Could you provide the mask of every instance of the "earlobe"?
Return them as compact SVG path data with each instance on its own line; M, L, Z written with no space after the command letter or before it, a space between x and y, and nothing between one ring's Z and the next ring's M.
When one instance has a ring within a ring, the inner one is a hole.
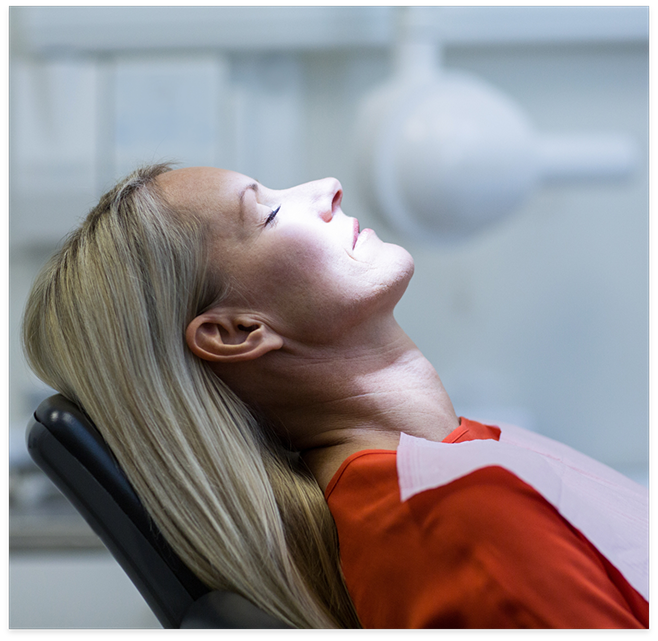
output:
M283 342L282 338L264 322L244 314L231 312L227 310L213 310L205 313L195 318L188 326L186 332L186 342L191 351L201 359L214 362L238 362L256 359L270 351L281 349Z

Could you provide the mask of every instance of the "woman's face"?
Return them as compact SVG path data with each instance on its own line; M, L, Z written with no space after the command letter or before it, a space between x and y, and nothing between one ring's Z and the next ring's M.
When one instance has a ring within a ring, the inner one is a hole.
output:
M336 333L345 331L347 323L354 323L379 311L391 311L403 293L413 272L413 259L402 247L382 242L371 229L360 230L358 221L345 215L341 209L342 187L336 179L327 178L283 190L272 190L241 174L220 169L200 167L181 169L163 174L158 179L172 205L182 212L193 211L209 218L211 222L211 252L222 273L229 276L233 287L227 304L237 305L258 313L279 333L307 340L332 338Z

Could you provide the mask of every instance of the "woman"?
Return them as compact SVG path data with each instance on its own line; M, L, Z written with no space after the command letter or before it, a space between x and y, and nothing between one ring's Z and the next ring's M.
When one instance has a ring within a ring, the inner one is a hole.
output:
M295 627L609 627L646 626L645 600L549 503L510 473L491 466L455 483L400 500L394 457L403 433L435 444L460 440L496 440L501 431L458 418L436 372L394 320L393 310L413 274L413 260L403 248L383 242L341 211L341 184L331 178L280 191L270 190L240 174L217 169L156 166L140 170L109 192L41 274L27 304L23 338L31 366L46 383L80 404L94 420L163 533L184 560L209 587L232 589ZM554 533L545 552L566 559L556 571L535 572L537 549L517 547L547 528ZM478 521L493 495L531 504L515 508L509 519L504 506ZM457 518L418 528L421 519L432 519L435 500ZM523 570L495 585L497 568L518 567L521 557ZM579 563L583 570L565 586L564 567ZM496 532L493 541L476 533L482 525ZM532 527L521 533L525 510L532 514ZM461 531L470 531L472 542L460 541ZM526 597L526 567L533 595ZM487 553L481 555L479 539L486 539ZM338 556L338 539L347 587Z

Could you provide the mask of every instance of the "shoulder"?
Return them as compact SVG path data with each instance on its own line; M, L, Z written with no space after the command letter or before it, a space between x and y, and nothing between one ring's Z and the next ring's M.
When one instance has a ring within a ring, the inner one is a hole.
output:
M418 527L434 528L442 526L449 520L459 519L462 537L472 534L477 538L481 538L485 531L489 540L501 537L506 540L518 529L523 533L536 526L536 521L555 521L563 529L565 522L555 509L535 490L512 472L499 466L489 466L474 471L445 485L418 493L405 501L414 517L414 522Z
M357 453L346 459L327 487L325 495L332 510L340 511L343 505L352 517L358 518L356 506L360 510L395 509L403 516L414 515L413 527L430 527L434 518L459 515L463 519L471 521L476 530L482 522L496 513L498 521L513 512L512 508L523 511L550 506L537 492L511 472L500 467L487 467L476 471L443 486L420 492L406 501L400 501L396 452L385 450L370 450Z
M397 473L396 462L397 454L395 450L371 450L359 451L347 457L342 463L327 486L325 492L325 496L328 500L340 483L340 492L344 491L347 486L357 485L361 482L369 483L378 480L386 480L393 474L397 482Z
M600 612L611 612L606 621L613 627L625 619L618 613L623 609L606 590L609 580L598 556L587 540L571 527L543 497L512 473L498 466L479 469L442 487L421 492L405 501L400 501L395 452L367 452L352 456L340 471L327 499L336 523L346 583L365 627L582 627L583 621L600 628ZM598 586L594 598L591 586Z
M509 471L499 467L489 467L478 470L443 486L418 493L406 501L401 501L396 464L396 452L371 452L358 453L346 461L327 488L327 499L338 530L342 554L347 559L359 559L365 536L372 550L394 554L403 563L441 563L458 549L472 556L495 547L500 558L517 555L530 530L543 536L542 528L562 533L565 523L556 511L534 490Z

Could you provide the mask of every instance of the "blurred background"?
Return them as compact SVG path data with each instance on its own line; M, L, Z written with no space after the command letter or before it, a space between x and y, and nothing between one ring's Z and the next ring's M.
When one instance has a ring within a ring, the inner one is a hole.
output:
M648 485L648 7L424 8L412 14L398 7L132 7L13 7L10 12L10 627L159 627L136 591L90 530L26 458L24 428L38 401L52 393L28 371L19 344L20 319L31 280L59 243L114 181L141 163L171 160L187 165L214 165L238 170L275 189L331 175L344 183L343 210L387 241L403 244L414 256L417 271L396 313L399 322L437 369L459 414L490 422L512 422L566 443ZM365 100L394 77L414 72L396 62L400 43L417 37L429 44L436 68L466 72L504 93L539 133L580 136L602 132L621 135L631 150L619 172L530 185L523 197L493 222L451 243L413 237L380 212L364 145L360 130Z

